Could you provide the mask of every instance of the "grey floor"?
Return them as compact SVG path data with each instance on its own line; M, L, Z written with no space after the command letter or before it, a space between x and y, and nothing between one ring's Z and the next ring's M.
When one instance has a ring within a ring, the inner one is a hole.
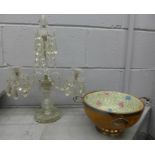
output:
M143 132L147 133L147 125L150 108L149 106L146 106L142 116L138 123L137 123L132 127L128 129L120 136L115 137L111 137L104 135L103 135L96 131L96 130L93 123L88 119L83 110L83 108L61 108L63 115L61 119L54 123L44 124L40 124L34 121L34 120L33 116L36 109L37 108L6 108L0 109L0 139L30 139L28 140L37 139L52 139L50 140L59 139L64 140L66 139L71 140L69 139L80 140L104 140L119 139L123 140L130 139L141 139L138 135L138 134Z

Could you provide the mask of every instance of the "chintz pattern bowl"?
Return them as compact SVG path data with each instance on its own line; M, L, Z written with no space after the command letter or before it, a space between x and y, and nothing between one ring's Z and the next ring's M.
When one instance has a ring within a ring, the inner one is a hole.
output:
M139 99L131 95L119 92L109 91L97 91L99 92L94 92L87 94L83 97L82 96L82 101L84 104L84 108L87 115L95 125L97 130L103 133L111 135L118 135L124 131L124 129L128 128L135 124L139 119L144 109L144 103Z

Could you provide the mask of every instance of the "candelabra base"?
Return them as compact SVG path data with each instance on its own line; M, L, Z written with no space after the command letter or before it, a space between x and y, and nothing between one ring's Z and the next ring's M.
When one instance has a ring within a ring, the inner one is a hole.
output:
M56 121L60 119L61 117L61 112L55 107L50 108L52 109L48 109L48 111L46 111L43 109L42 108L36 111L36 113L34 117L36 122L41 123L51 123Z

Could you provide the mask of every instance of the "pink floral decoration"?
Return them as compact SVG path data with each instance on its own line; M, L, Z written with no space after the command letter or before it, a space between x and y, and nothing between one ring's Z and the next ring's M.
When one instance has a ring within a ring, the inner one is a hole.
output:
M103 104L98 100L96 103L97 106L101 106Z
M118 104L120 108L123 108L124 106L124 102L119 102Z

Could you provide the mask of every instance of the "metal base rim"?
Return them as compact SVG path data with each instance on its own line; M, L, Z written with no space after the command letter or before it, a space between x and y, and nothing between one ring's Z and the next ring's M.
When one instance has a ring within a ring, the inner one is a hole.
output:
M96 130L100 133L105 135L114 136L119 136L122 132L122 130L114 129L110 129L100 128L96 126Z

